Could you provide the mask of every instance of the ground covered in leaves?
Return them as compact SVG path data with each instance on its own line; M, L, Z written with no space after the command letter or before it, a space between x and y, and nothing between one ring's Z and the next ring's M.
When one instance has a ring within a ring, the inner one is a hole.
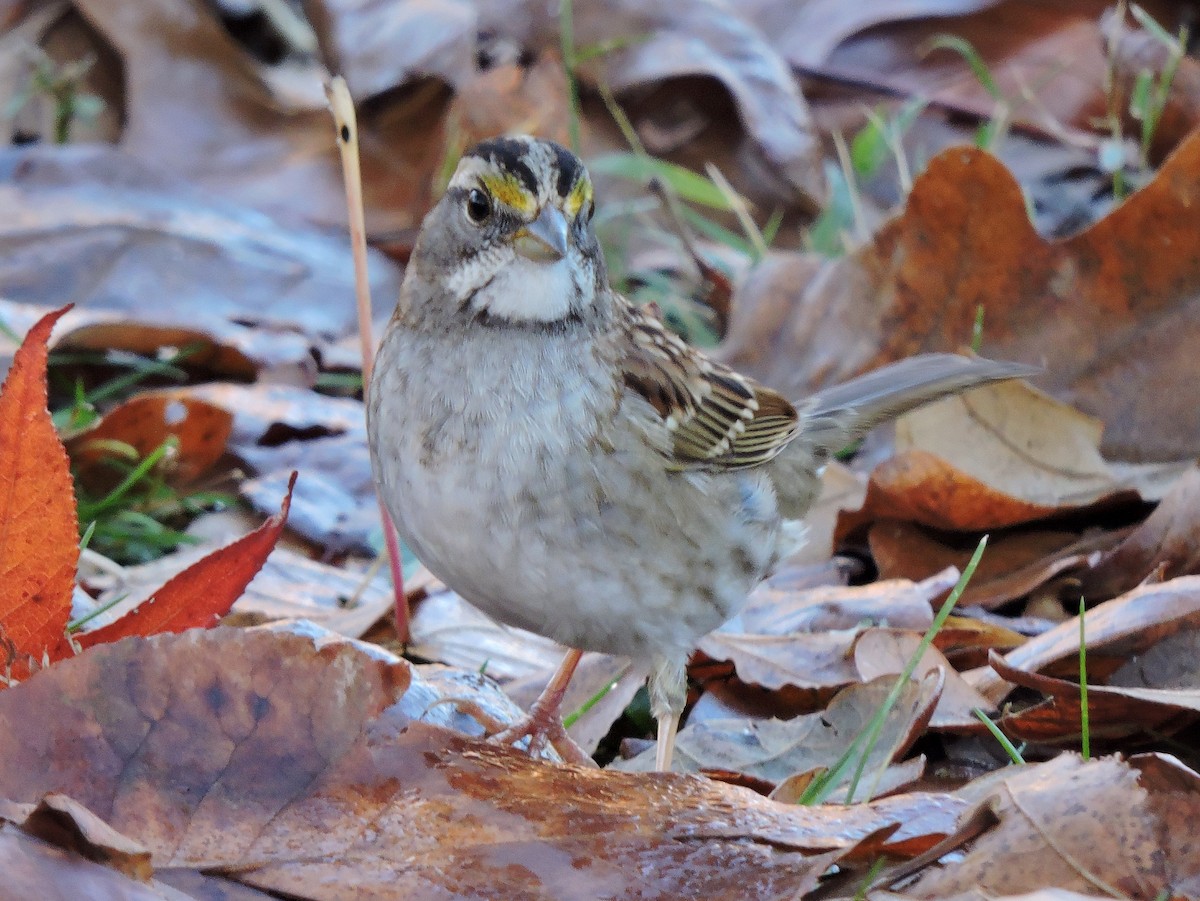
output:
M1200 324L1200 64L1189 51L1189 5L972 0L920 3L760 2L740 11L699 0L654 10L620 0L551 9L532 3L20 0L0 8L0 119L10 140L0 162L0 663L0 899L287 898L1200 898L1200 416L1196 356ZM1040 366L1033 380L988 387L911 413L828 466L805 549L758 589L738 616L703 639L689 666L690 700L672 774L655 774L642 662L586 654L566 700L571 735L603 766L588 770L482 742L482 727L448 700L468 699L499 720L515 720L545 684L564 649L483 617L408 557L403 561L411 622L397 626L365 443L353 272L334 134L321 83L343 73L359 108L375 328L389 315L420 222L465 146L502 131L533 131L579 147L597 182L597 225L614 283L694 342L793 398L914 352L965 350Z

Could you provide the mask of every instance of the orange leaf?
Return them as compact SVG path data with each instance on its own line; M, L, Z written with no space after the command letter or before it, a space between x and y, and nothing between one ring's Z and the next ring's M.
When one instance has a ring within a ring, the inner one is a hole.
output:
M214 626L228 611L260 569L281 535L287 518L296 477L293 473L279 514L270 518L261 527L198 561L171 579L149 599L125 616L107 626L77 636L78 643L85 648L131 636L142 636Z
M79 550L75 499L67 455L54 427L47 406L47 341L56 322L70 307L46 315L33 326L17 353L0 394L0 637L11 643L7 651L16 653L12 675L21 676L27 671L28 657L39 661L46 649L60 644L68 620Z

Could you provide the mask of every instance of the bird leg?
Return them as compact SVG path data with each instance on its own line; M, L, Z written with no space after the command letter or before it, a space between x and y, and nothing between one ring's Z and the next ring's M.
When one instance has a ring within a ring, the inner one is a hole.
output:
M582 656L582 650L570 649L546 687L533 704L525 717L516 723L491 734L489 740L496 743L513 745L526 738L530 739L528 750L531 756L548 743L557 751L564 761L581 765L595 765L589 756L571 739L562 723L561 705L567 688ZM491 716L478 716L481 711L470 711L490 733L499 725Z
M671 770L676 735L687 696L685 667L681 661L660 657L655 663L649 678L648 686L652 712L658 725L655 770L666 772Z

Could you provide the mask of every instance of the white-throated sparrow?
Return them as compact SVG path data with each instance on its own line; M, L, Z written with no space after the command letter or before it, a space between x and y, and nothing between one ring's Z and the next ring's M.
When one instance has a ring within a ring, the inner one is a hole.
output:
M1030 367L947 355L926 355L884 368L818 395L799 405L693 350L610 288L591 220L594 207L590 178L577 156L549 141L517 136L484 142L464 155L443 197L424 221L393 317L382 341L369 391L368 426L376 476L399 531L426 565L455 591L496 619L548 636L565 645L652 660L651 705L659 724L658 766L667 769L685 694L685 664L698 639L728 619L799 536L788 524L803 516L815 496L821 462L874 424L924 402L983 383L1028 374ZM572 654L520 733L558 728L557 705L576 654Z

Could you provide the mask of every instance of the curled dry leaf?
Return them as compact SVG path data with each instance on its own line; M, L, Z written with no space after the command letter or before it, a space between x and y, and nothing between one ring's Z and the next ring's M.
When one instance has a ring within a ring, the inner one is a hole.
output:
M1088 726L1093 741L1121 739L1140 734L1171 735L1200 718L1200 689L1164 689L1108 686L1094 684L1088 680ZM1077 744L1081 733L1081 701L1079 683L1026 671L1007 665L1002 657L994 654L989 663L1000 676L1012 683L1048 695L1048 700L1023 709L1006 713L998 723L1005 732L1021 740L1048 743L1069 741Z
M1183 576L1164 583L1143 586L1093 608L1086 613L1085 631L1089 652L1089 665L1095 656L1106 656L1122 659L1150 647L1167 636L1200 626L1200 576ZM1080 634L1077 616L1035 637L1004 656L1008 665L1030 672L1040 671L1060 661L1077 660ZM965 674L971 684L994 703L998 703L1012 687L989 667Z
M876 714L896 682L896 676L884 676L844 689L833 699L826 710L785 720L709 720L682 728L678 736L673 767L680 772L718 771L739 773L777 784L796 774L833 766ZM877 743L871 748L856 795L860 799L872 793L875 781L889 765L900 759L926 727L944 687L943 674L935 673L928 678L909 681L884 724ZM629 760L616 762L613 767L622 771L641 772L653 770L655 759L653 747ZM853 765L839 784L843 789L854 771Z
M47 341L63 310L43 316L27 334L0 392L0 640L3 659L0 670L18 678L28 673L30 662L40 664L44 654L57 652L63 642L73 590L79 538L73 486L67 456L48 412L46 379Z
M1167 159L1152 182L1088 230L1060 242L1045 241L1031 227L1019 185L1004 166L983 151L962 147L939 153L915 182L904 211L859 252L830 264L798 297L785 319L759 327L785 335L789 343L767 363L745 368L763 382L797 396L866 369L922 351L950 351L968 341L980 305L985 315L981 353L990 358L1027 360L1047 367L1037 386L1105 422L1102 451L1122 459L1169 460L1194 456L1200 449L1200 410L1185 374L1192 372L1200 320L1200 231L1192 226L1200 197L1200 134L1193 134ZM730 346L725 357L738 364L748 348ZM740 305L735 297L733 335Z
M518 751L480 743L414 719L429 709L428 693L409 702L410 667L375 649L346 642L320 644L307 635L219 629L121 642L90 650L0 695L0 718L14 726L0 735L0 795L27 802L51 791L65 791L121 832L148 847L155 867L201 867L271 891L311 898L471 896L546 896L566 900L638 894L646 899L744 897L747 886L767 896L791 896L811 890L828 867L849 855L915 853L952 831L963 804L941 795L890 798L872 804L816 809L779 805L742 790L687 776L630 774L539 764ZM47 751L70 746L69 756Z
M1093 893L1099 890L1112 897L1154 898L1161 893L1175 897L1178 886L1188 880L1195 881L1195 851L1180 853L1187 844L1176 839L1163 846L1163 813L1171 808L1158 797L1160 789L1131 765L1115 757L1084 762L1075 754L1063 754L1046 763L1007 768L970 784L957 794L991 808L999 819L998 825L978 838L964 856L948 860L924 872L905 892L916 898L944 898L979 889L989 896L1015 895L1048 887ZM1193 806L1200 802L1195 774L1180 766L1180 777L1170 793Z
M983 387L906 414L896 425L897 455L880 464L872 474L863 508L840 517L836 535L844 536L880 518L904 520L935 528L977 532L1023 524L1103 503L1156 499L1190 464L1171 464L1131 469L1111 467L1100 455L1101 421L1084 415L1019 381Z
M1120 538L1107 533L1081 538L1075 533L1047 528L1038 530L1001 533L990 536L987 550L959 601L959 608L979 607L993 609L1028 594L1064 572L1083 568L1090 552L1117 542ZM972 538L954 543L923 528L903 521L883 519L871 524L868 535L871 553L882 577L920 579L949 566L964 569L974 550Z
M945 681L945 686L929 721L929 727L936 729L974 729L979 723L971 713L974 708L989 709L990 703L967 683L935 647L930 647L924 653L913 672L915 679L940 669ZM864 683L886 675L895 676L902 672L919 647L921 637L919 633L897 629L874 628L868 630L859 636L854 648L854 662Z
M104 443L116 441L132 446L143 459L170 438L176 439L177 449L171 460L168 475L179 484L188 484L207 472L224 453L232 425L232 417L227 411L195 399L174 397L169 393L154 392L138 395L106 413L102 419L85 432L74 436L70 442L69 451L83 478L104 478L98 473L89 471L99 467L111 454Z
M801 605L783 605L780 616L754 617L751 624L763 632L743 632L738 621L701 639L699 649L714 659L732 661L741 680L772 689L793 686L803 688L834 688L860 681L850 653L856 638L869 621L890 622L892 604L919 629L932 622L931 600L952 587L958 575L947 572L915 584L902 579L851 588L821 588L805 593L827 617L823 623L809 622L821 630L810 633L792 630L804 628ZM843 618L840 623L828 618L840 605Z
M1137 586L1152 573L1160 572L1162 580L1200 572L1200 469L1192 467L1178 480L1152 514L1118 545L1105 553L1081 578L1082 593L1089 599L1112 597Z

